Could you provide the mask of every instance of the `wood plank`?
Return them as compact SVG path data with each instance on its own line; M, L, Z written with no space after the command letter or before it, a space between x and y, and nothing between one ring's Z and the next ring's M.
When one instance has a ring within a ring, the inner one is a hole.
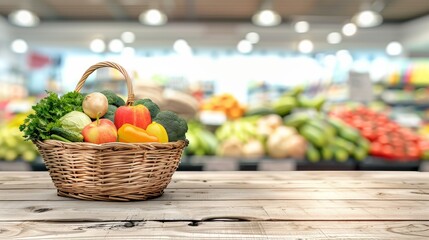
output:
M277 180L275 181L269 180L203 180L198 179L188 180L181 179L175 180L174 178L168 187L176 189L214 189L218 188L233 189L237 188L248 189L252 189L256 188L261 189L314 189L316 185L318 189L341 189L345 188L360 189L378 188L387 189L429 189L429 182L422 180L404 180L400 181L396 180L386 180L380 181L368 179L360 180L306 180ZM9 189L48 189L55 188L50 178L48 179L37 179L39 180L20 179L12 180L4 182L0 182L0 190Z
M422 200L429 201L429 190L415 189L178 189L167 188L162 196L151 201L168 201L173 200L177 201L184 200L202 201L223 200L247 200L251 199L256 200L307 199L311 199L316 200L320 199L339 200L344 199L367 200ZM56 196L56 189L6 189L0 191L0 201L9 200L23 200L27 201L32 200L59 201L67 200L67 198Z
M393 171L313 171L278 171L280 172L272 171L263 172L257 171L246 171L214 172L184 172L178 171L173 175L173 179L178 180L180 179L185 180L193 180L197 179L204 180L267 180L338 180L348 179L353 180L363 180L367 179L378 180L400 180L429 180L429 172ZM47 172L1 172L0 178L0 182L10 181L14 179L30 179L35 180L40 178L44 179L49 176Z
M91 223L81 222L65 223L17 222L3 223L0 229L0 238L7 239L25 238L50 239L69 239L74 238L97 239L192 239L252 239L256 240L263 239L375 239L429 239L429 221L420 222L416 221L396 222L320 222L316 221L294 222L204 222L192 227L189 222L149 222L113 222Z
M149 220L171 221L176 220L195 220L233 218L252 220L330 220L390 220L429 220L429 201L394 201L386 202L382 201L354 200L269 200L213 201L208 202L198 201L174 201L110 202L82 201L77 200L71 201L3 201L0 205L0 221L104 221Z

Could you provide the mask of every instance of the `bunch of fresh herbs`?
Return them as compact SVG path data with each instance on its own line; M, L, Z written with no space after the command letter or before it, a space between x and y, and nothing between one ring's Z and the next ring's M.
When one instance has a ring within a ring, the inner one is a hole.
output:
M20 127L26 140L34 141L37 140L43 140L50 139L50 130L54 127L59 125L59 119L66 114L72 111L82 111L82 103L84 98L83 95L77 92L70 92L60 97L56 93L52 92L47 92L48 96L39 101L36 105L31 108L35 111L29 115L24 122Z

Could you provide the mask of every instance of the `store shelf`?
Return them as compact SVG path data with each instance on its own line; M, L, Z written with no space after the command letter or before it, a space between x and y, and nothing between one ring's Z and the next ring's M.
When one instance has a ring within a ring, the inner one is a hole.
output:
M313 163L307 161L288 158L284 159L258 158L253 159L237 158L227 158L215 156L187 156L182 159L177 171L334 171L341 170L343 171L352 170L373 171L371 170L394 171L429 171L429 161L402 161L398 160L394 161L373 157L369 157L362 161L358 162L351 160L344 162L328 161L324 161ZM45 171L47 170L41 159L30 163L20 160L12 162L0 161L0 171Z
M375 157L369 157L362 161L359 165L358 171L359 170L367 171L372 170L394 171L419 171L420 161L407 161L399 160L393 161Z

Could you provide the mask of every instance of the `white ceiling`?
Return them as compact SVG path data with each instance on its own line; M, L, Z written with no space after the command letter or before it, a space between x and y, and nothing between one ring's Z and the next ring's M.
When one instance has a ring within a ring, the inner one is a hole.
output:
M130 45L138 50L161 49L171 49L174 41L179 38L186 39L194 49L219 49L234 50L238 42L250 31L258 32L261 36L261 41L255 46L255 50L273 50L296 51L297 42L307 38L314 42L316 52L336 51L340 49L377 51L383 51L389 41L401 41L411 55L429 55L429 0L384 0L385 5L381 12L386 22L381 26L369 29L360 29L354 37L343 37L343 42L337 45L331 45L326 42L326 35L333 31L340 31L342 24L358 11L363 0L273 0L273 6L283 17L284 21L280 26L270 28L256 27L250 23L251 15L263 4L262 0L174 0L153 1L123 0L116 1L112 0L34 0L30 1L0 0L0 23L4 29L0 35L0 41L7 43L16 38L22 38L28 41L30 48L69 49L87 50L91 40L98 37L108 40L119 37L123 31L133 31L136 35L136 41ZM6 17L8 13L23 6L32 9L41 16L42 24L34 28L22 28L13 26L7 23ZM167 12L170 23L161 27L148 27L137 22L137 16L141 11L157 4ZM291 23L296 19L304 19L309 21L311 25L310 32L302 34L294 33Z

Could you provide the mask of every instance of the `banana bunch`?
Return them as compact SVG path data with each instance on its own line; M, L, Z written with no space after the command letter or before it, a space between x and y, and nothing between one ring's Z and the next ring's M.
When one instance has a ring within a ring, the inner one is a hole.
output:
M222 126L218 128L215 134L219 142L218 154L222 156L229 157L259 158L265 155L265 148L266 136L259 133L257 130L258 125L257 124L259 117L252 116L243 118L233 121L226 122Z
M245 117L247 118L242 118L234 121L230 121L226 122L220 127L216 130L215 134L217 138L220 142L224 141L232 137L237 139L241 141L242 143L246 143L250 140L258 139L259 140L263 140L261 135L257 132L257 123L258 117Z
M0 126L0 160L13 161L19 158L21 158L26 161L30 162L34 160L38 157L38 153L36 148L32 142L25 141L21 133L18 128L14 127L14 128L2 125L4 126Z
M19 126L24 123L25 118L27 117L28 113L22 113L16 115L6 123L0 125L0 160L13 161L19 158L21 158L26 161L30 162L36 159L39 154L36 147L33 143L29 141L25 141L22 134L19 129Z

